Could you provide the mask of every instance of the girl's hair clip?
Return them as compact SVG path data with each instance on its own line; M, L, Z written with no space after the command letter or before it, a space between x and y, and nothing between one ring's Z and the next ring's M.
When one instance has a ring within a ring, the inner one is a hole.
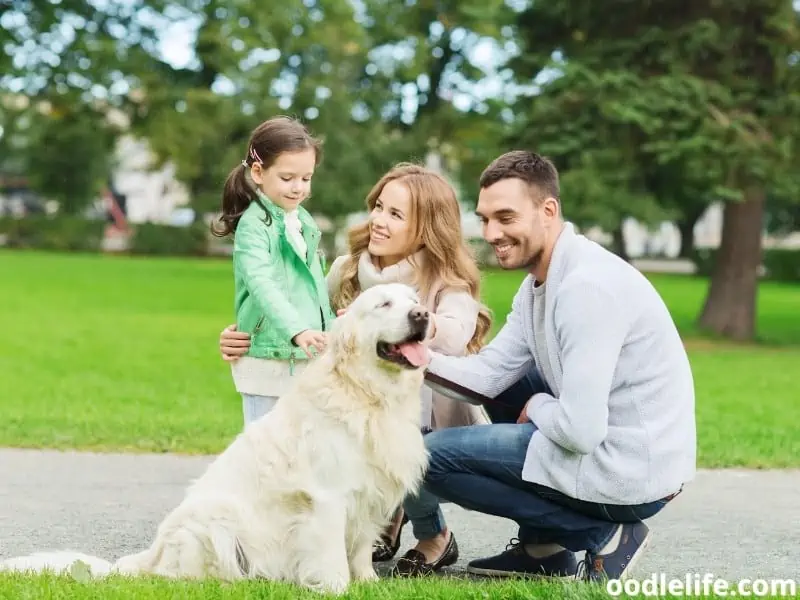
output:
M249 154L252 159L260 164L263 164L263 162L253 146L250 146L249 150Z
M249 166L246 159L245 159L241 161L241 165L246 168L250 167Z

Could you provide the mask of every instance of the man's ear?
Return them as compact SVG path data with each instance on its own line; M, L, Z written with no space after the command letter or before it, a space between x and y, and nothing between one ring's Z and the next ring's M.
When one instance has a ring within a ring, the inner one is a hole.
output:
M560 207L558 202L555 198L549 197L543 201L541 209L545 217L549 219L555 219L559 217L560 213Z

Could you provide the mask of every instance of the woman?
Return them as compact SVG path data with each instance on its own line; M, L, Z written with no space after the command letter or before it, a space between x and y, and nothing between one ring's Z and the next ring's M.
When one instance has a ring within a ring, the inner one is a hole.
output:
M369 217L366 223L356 227L349 233L349 254L336 258L326 279L334 310L344 310L362 290L381 283L402 282L415 288L432 315L431 349L451 356L479 351L492 324L488 313L480 303L480 273L462 236L460 210L454 189L442 176L431 170L413 164L401 163L393 168L373 187L367 198ZM398 560L393 574L404 576L428 574L455 563L458 558L458 548L453 534L447 528L437 500L422 493L421 497L409 497L395 515L392 524L376 543L373 555L373 561L388 561L398 552L403 525L410 519L418 544ZM423 387L421 391L421 422L424 430L490 422L481 408L449 399ZM226 360L233 360L247 350L238 344L247 335L234 332L232 326L221 333L220 348Z

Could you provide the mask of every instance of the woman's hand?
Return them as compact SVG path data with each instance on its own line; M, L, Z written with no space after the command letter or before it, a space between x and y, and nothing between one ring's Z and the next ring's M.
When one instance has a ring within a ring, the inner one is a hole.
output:
M232 324L225 328L220 335L220 351L223 359L227 362L233 362L247 353L250 347L250 335L245 332L240 332L236 330L236 325Z

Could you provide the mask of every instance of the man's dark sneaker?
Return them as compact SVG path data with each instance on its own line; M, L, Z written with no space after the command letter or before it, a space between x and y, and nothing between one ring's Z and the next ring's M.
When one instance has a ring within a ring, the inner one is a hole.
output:
M566 549L549 556L540 558L531 557L525 550L519 539L513 538L504 552L492 557L474 560L469 563L466 570L471 574L499 577L551 577L560 578L575 577L577 566L577 561L573 552Z
M642 522L620 525L620 539L616 549L604 554L594 554L587 552L578 574L578 578L594 582L602 582L613 579L624 580L630 573L635 564L642 555L650 540L649 528Z

